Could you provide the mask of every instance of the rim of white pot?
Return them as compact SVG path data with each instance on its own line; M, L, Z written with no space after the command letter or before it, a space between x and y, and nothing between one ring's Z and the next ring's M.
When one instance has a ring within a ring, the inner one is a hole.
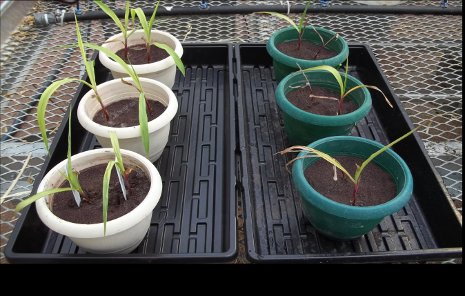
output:
M135 208L130 212L120 217L107 222L105 235L108 236L119 233L132 227L137 224L145 217L150 214L158 203L161 195L162 187L162 182L160 174L153 164L147 159L139 154L125 149L121 149L123 160L139 167L146 173L151 183L149 191L143 201ZM77 238L94 238L103 236L103 223L87 224L72 223L57 216L50 210L48 203L49 196L36 200L36 209L41 220L52 230L66 236ZM114 154L112 148L101 148L99 149L91 150L77 154L71 157L72 162L83 161L88 163L83 165L83 169L90 167L93 165L105 163L114 158ZM60 174L59 169L63 172L68 159L65 159L50 170L42 180L38 188L38 192L46 190L53 186L59 186L64 179L61 175L58 184L50 184L50 179L57 174ZM103 158L94 162L91 161L95 155L103 155ZM107 155L109 160L104 161Z
M169 41L167 45L173 48L177 55L181 58L183 54L183 48L180 41L170 33L158 30L152 30L152 41L155 41L163 43ZM147 64L133 65L135 71L139 74L144 74L161 71L175 64L174 60L169 56L159 61ZM126 73L125 69L110 58L104 53L100 51L99 54L99 59L104 66L110 70L122 73ZM107 48L115 53L119 50L124 48L124 44L121 42L115 42L115 40L123 40L123 34L119 33L109 38L102 45L102 47ZM143 37L144 35L143 30L136 30L128 39L128 46L143 44L145 44ZM164 40L159 40L160 36ZM154 69L158 69L155 72Z
M120 127L110 127L99 124L92 120L96 113L92 114L88 114L85 109L88 100L93 100L97 101L94 97L94 90L89 90L80 101L77 112L79 122L89 131L95 135L103 137L109 137L109 132L114 131L119 139L133 138L141 135L140 125L122 128ZM168 97L168 104L165 111L156 118L148 122L148 128L150 134L160 129L170 122L177 113L178 105L177 99L172 90L164 84L158 81L148 78L140 77L139 79L144 87L144 83L156 85L161 92ZM97 86L97 92L103 88L111 88L118 84L124 85L128 87L128 97L139 97L139 92L133 87L125 84L121 82L121 79L117 78L101 84ZM124 81L133 82L132 78L128 77ZM101 100L105 101L104 96Z

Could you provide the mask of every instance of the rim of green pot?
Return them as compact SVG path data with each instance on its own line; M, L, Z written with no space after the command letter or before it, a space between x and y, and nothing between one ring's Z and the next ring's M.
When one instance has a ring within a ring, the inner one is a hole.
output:
M270 55L276 60L281 63L290 67L296 68L296 62L300 65L305 67L321 65L335 65L340 64L345 61L349 54L349 48L347 42L339 35L338 39L332 42L338 42L342 48L337 55L327 59L312 60L308 60L296 58L287 55L278 50L275 43L278 36L289 31L297 31L293 26L289 26L274 32L269 39L266 47ZM316 29L320 34L336 35L337 33L322 27L312 26L310 25L305 27L305 30L313 30L312 27Z
M402 189L397 193L396 197L385 203L373 206L360 207L347 205L336 202L324 196L315 190L307 181L303 173L303 164L304 160L300 159L295 162L292 169L292 175L294 184L302 190L308 190L313 197L310 201L305 195L300 194L301 198L328 213L349 219L375 219L381 216L386 216L398 211L408 202L412 194L413 188L413 179L410 170L402 158L390 148L383 153L386 153L391 156L393 160L399 163L403 171L404 185ZM378 148L383 148L382 144L365 138L350 136L335 136L321 139L310 144L307 146L316 149L321 144L330 141L354 141L374 146ZM305 156L305 153L300 152L297 157Z
M352 112L340 115L321 115L305 111L292 104L286 97L289 85L294 82L293 80L302 75L300 72L294 72L285 77L278 85L275 96L278 106L292 117L305 123L318 125L331 126L338 126L352 124L360 120L368 114L371 109L372 101L370 93L367 88L361 88L353 92L346 97L345 100L354 98L358 91L362 91L364 96L364 101L357 109ZM324 83L320 83L316 82L315 85L320 86L325 86L331 89L337 89L339 94L339 86L331 73L323 70L318 70L305 73L306 76L313 75L321 75L326 76L330 79ZM362 83L354 77L348 75L347 84L361 85ZM341 73L341 77L345 78L345 73Z

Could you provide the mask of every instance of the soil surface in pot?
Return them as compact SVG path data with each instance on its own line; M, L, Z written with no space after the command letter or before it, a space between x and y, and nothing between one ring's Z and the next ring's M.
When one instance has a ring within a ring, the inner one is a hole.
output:
M145 44L140 45L134 45L128 47L128 59L126 59L124 52L125 52L124 47L115 53L127 63L131 63L133 65L139 65L151 63L160 61L170 56L166 51L153 45L150 46L150 59L147 59L147 52Z
M89 202L82 201L80 207L77 207L72 192L66 192L55 194L53 198L52 211L55 215L67 221L75 223L86 224L103 223L102 206L102 191L103 177L107 164L101 164L86 169L79 172L79 181L83 189L88 194ZM108 221L118 218L128 213L138 206L145 198L150 188L150 181L144 172L139 168L133 168L129 175L128 180L130 188L127 191L128 197L125 201L115 169L113 169L110 180L109 194ZM64 181L60 187L69 187L68 181Z
M307 60L318 60L327 59L335 56L339 53L328 49L324 47L302 39L301 45L299 50L298 47L298 40L291 40L293 41L284 42L276 45L277 49L288 56L295 58Z
M332 165L326 161L319 159L313 165L308 167L304 173L305 177L314 189L326 197L334 201L344 204L351 205L351 200L353 195L354 185L339 169L337 175L337 181L334 181L334 170ZM364 169L361 176L361 181L355 204L357 206L370 206L384 203L394 198L397 194L396 186L391 176L372 161ZM356 169L356 164L361 165L364 160L360 158L351 156L337 156L335 157L352 176Z
M337 115L338 109L338 103L339 93L330 89L314 86L310 87L306 86L306 87L297 88L286 94L286 98L295 106L304 111L315 114L331 116ZM345 99L343 103L342 114L350 113L358 109L359 107L355 102Z
M125 99L111 104L106 107L109 114L110 119L108 122L105 118L103 111L99 110L94 117L93 121L99 124L110 127L117 127L121 128L125 127L138 126L139 124L139 112L138 101L139 99L134 97L134 98ZM149 122L154 119L161 115L166 109L164 105L158 101L148 100L151 111L147 111L148 120Z

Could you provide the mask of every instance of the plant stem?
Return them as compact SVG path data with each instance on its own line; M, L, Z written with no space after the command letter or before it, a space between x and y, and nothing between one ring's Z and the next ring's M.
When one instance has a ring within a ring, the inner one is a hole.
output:
M98 101L102 109L106 121L109 121L109 114L107 109L104 105L102 99L100 98L96 92L95 92L98 98Z
M343 111L343 99L345 98L341 97L338 102L338 111L337 115L341 115Z
M351 205L354 206L355 206L356 202L356 196L358 192L359 188L359 184L358 181L356 185L355 183L352 199L350 201Z
M146 47L147 52L146 53L147 59L147 63L150 63L151 59L150 44L147 44Z
M128 54L128 48L127 39L125 39L124 46L124 56L126 61L129 61Z

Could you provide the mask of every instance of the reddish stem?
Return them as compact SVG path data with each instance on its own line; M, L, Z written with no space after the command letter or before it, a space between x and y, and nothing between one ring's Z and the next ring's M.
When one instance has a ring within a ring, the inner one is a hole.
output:
M343 111L343 98L342 96L338 102L338 115L341 115Z
M350 201L352 206L355 206L356 202L356 196L358 192L359 188L359 184L357 184L359 183L355 184L352 198Z
M104 116L106 121L107 121L111 120L108 118L110 117L108 111L105 106L101 103L101 105L100 103Z
M147 63L150 63L151 59L150 45L148 43L146 46L146 53L147 59Z
M128 54L128 50L127 39L125 39L124 46L124 52L125 60L128 61L129 61Z

